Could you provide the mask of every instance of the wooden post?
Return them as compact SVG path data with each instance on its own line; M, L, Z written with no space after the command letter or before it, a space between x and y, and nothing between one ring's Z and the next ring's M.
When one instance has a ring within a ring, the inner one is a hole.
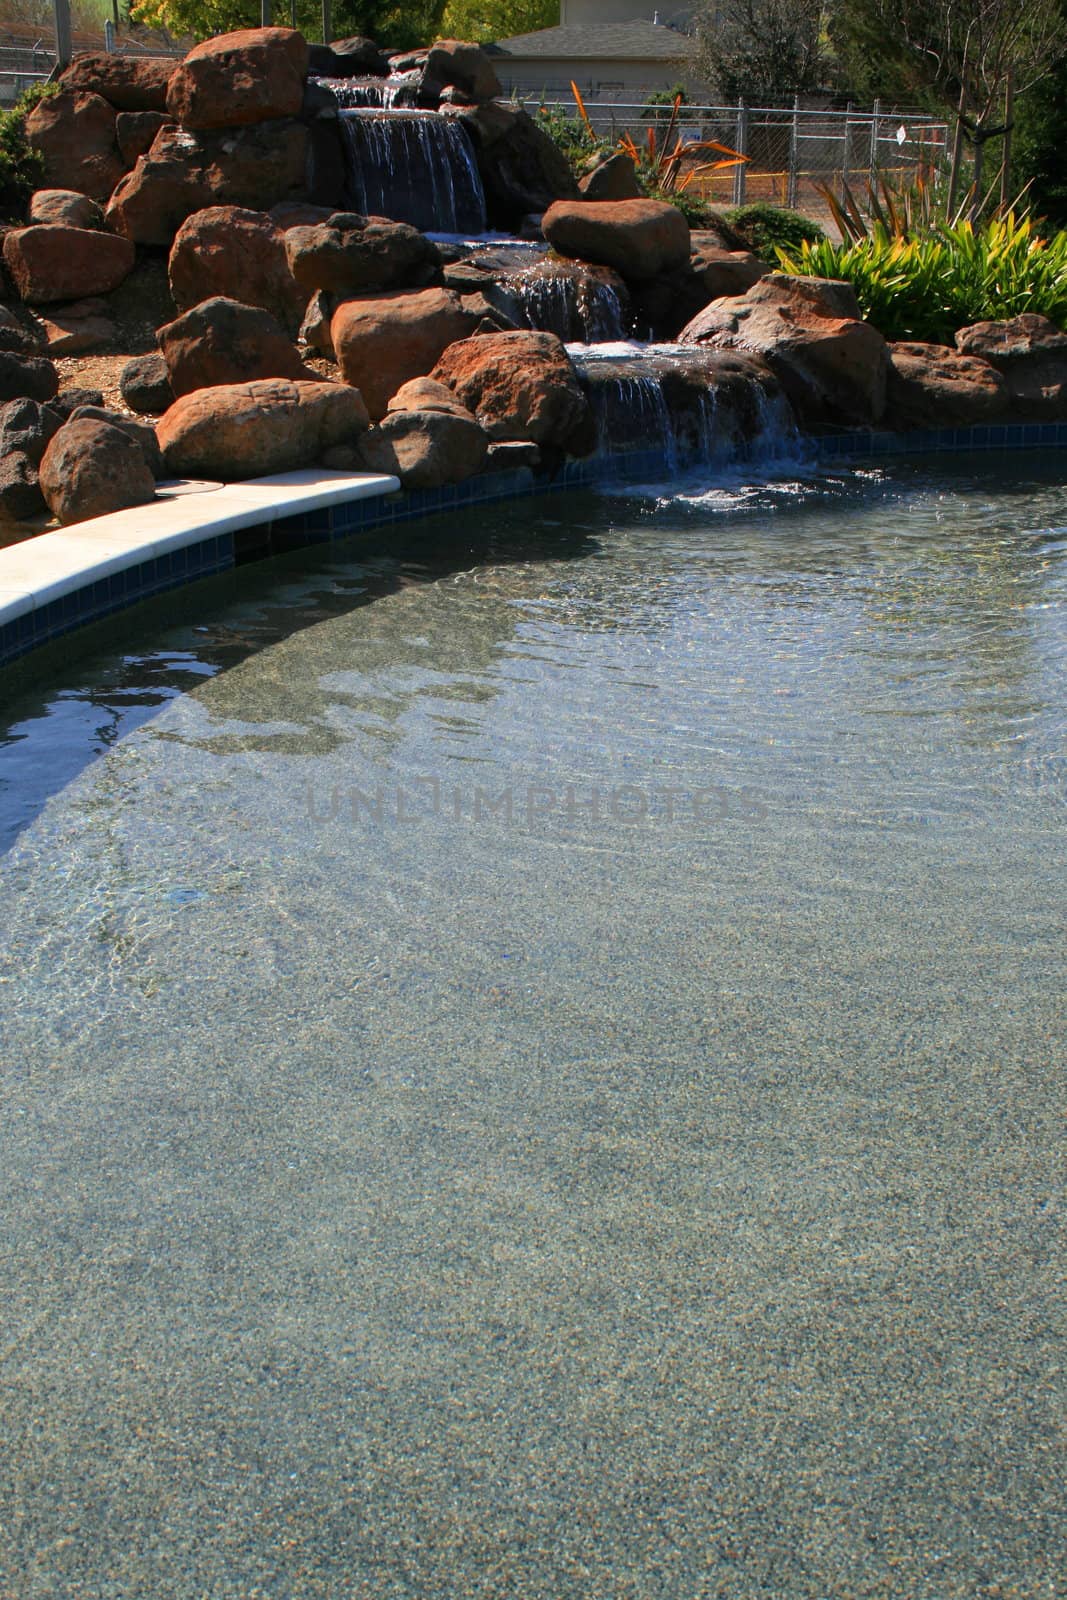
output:
M1010 173L1014 100L1014 73L1009 69L1005 89L1005 112L1004 117L1005 129L1003 137L1000 190L1000 206L1006 209L1010 200Z
M332 42L332 27L331 0L322 0L322 22L323 42L326 46Z
M69 0L53 0L56 47L56 61L52 76L56 77L70 65L72 57L71 17Z

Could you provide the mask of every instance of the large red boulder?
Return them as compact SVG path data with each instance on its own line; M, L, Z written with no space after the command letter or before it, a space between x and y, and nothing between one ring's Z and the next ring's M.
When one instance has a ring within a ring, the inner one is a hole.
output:
M446 347L472 333L478 318L464 307L458 295L441 287L412 292L395 292L344 301L335 311L331 326L332 344L345 381L360 388L371 417L376 420L385 415L389 400L408 379L428 374Z
M287 227L284 244L291 274L308 292L322 290L341 296L365 293L372 290L423 286L431 283L440 269L440 254L435 245L416 229L405 223L341 212L316 225Z
M172 123L160 130L149 151L115 190L107 209L109 225L139 244L170 245L181 223L194 212L221 203L262 210L302 192L306 178L308 135L306 127L296 120L266 122L225 132L186 133Z
M46 450L39 469L40 489L49 508L62 524L68 524L149 502L155 497L155 479L140 446L128 432L108 422L92 419L80 419L67 422L53 437Z
M1009 388L1001 374L986 360L962 354L945 346L913 342L902 342L890 345L885 423L896 430L967 426L983 423L1006 412Z
M813 428L879 422L885 410L888 363L887 345L878 330L861 319L853 288L846 283L771 272L742 296L714 300L681 331L678 342L754 354L763 358L779 380L802 425Z
M443 39L435 42L429 50L424 71L425 80L439 87L454 86L475 102L491 100L502 93L501 86L491 60L484 50L476 44L453 39Z
M1010 414L1014 420L1051 420L1067 417L1067 334L1047 317L1034 313L1024 313L1012 319L982 322L959 330L954 338L959 354L982 359L994 367L1004 379L1010 401Z
M266 213L230 205L202 209L185 220L175 237L168 263L170 289L176 305L183 311L219 294L267 310L294 335L299 328L309 293L299 287L288 267L285 233Z
M449 387L473 415L492 440L532 440L539 445L570 449L572 453L584 453L589 416L588 402L562 342L554 334L514 330L465 339L448 347L430 376Z
M79 54L60 77L63 89L95 94L103 98L118 111L131 112L152 111L161 112L165 109L167 86L178 62L175 58L121 55L112 53Z
M626 278L637 281L647 280L688 263L690 254L690 227L680 210L669 203L647 199L613 201L556 201L544 215L542 225L545 238L560 255L615 268Z
M235 481L317 464L326 452L342 445L354 445L369 424L366 409L357 390L342 384L271 379L199 390L176 400L157 424L157 436L168 471L176 475Z
M266 310L220 296L206 300L158 330L158 338L175 397L200 389L272 377L313 380L316 375L306 367L281 325Z
M114 108L100 96L89 93L67 91L40 100L25 119L26 141L43 159L47 186L80 192L99 200L106 200L126 170L116 141L116 114Z
M237 31L206 40L192 49L170 78L166 100L167 112L188 129L210 129L235 126L298 115L300 111L308 67L308 46L299 31L273 27Z
M112 234L88 229L46 224L12 230L4 237L3 248L4 263L23 300L32 304L79 300L108 293L119 285L134 267L135 251L131 241Z

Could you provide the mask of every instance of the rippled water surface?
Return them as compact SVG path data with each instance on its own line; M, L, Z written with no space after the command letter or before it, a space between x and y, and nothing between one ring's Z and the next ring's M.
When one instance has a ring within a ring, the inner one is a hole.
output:
M106 1599L496 1597L523 1599L1055 1596L1063 1557L1057 1442L1063 1032L1065 534L1067 501L1056 464L1019 456L1012 487L974 465L549 499L434 523L385 558L344 547L222 578L52 654L10 688L0 735L0 1195L0 1596Z

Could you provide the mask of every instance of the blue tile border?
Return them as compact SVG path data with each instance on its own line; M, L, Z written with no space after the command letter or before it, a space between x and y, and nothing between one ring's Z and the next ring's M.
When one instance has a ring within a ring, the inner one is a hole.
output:
M661 448L565 461L555 474L537 473L528 468L483 475L439 488L343 501L300 514L269 518L253 527L212 537L128 568L0 625L0 668L41 645L158 594L282 551L319 545L373 529L464 508L613 483L633 482L675 468ZM1067 447L1067 422L988 425L898 433L864 429L802 438L802 447L812 463L947 453L1013 452L1025 449Z

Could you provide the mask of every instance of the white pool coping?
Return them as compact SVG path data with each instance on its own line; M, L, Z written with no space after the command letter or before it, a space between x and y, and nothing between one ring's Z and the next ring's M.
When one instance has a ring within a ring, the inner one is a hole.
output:
M401 486L398 477L384 474L343 472L312 468L224 485L188 479L159 483L155 501L28 538L0 550L0 626L113 575L160 556L235 531L336 504L397 493Z

